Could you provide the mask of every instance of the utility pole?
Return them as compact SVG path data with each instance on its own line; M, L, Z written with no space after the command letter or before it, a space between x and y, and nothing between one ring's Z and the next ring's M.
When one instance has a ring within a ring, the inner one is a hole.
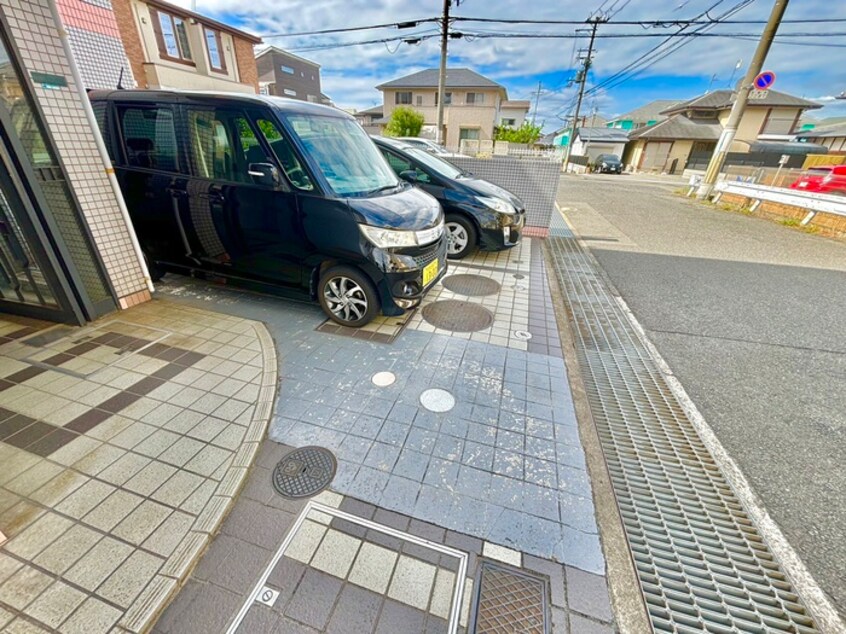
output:
M444 0L443 5L443 10L441 22L441 49L438 88L437 132L437 142L442 145L445 141L443 133L444 119L444 110L445 88L447 62L449 31L449 12L451 5L451 0Z
M539 80L536 96L534 112L532 116L531 124L534 126L535 125L537 113L539 105L539 100L542 88L542 84Z
M596 16L588 20L592 25L587 55L584 60L582 69L577 77L579 85L579 91L571 128L564 160L564 170L567 171L573 143L578 124L580 111L586 84L588 72L591 66L593 49L598 25L607 20L602 16Z
M712 191L730 148L745 110L755 77L761 72L765 60L781 21L789 0L776 0L769 18L748 69L740 86L728 120L721 134L703 179L697 191L697 199L701 200L707 198Z

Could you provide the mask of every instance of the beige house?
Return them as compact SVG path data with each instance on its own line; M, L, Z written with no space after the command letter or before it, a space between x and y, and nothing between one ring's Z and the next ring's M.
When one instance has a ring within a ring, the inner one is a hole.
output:
M701 159L707 162L729 117L734 99L734 92L730 90L718 90L687 101L678 103L660 112L668 118L653 125L637 129L629 134L629 141L622 161L637 170L679 173ZM749 101L731 147L730 152L749 152L753 142L788 142L794 139L802 114L807 110L822 107L817 103L785 93L770 90L763 93L757 93Z
M258 80L253 47L262 42L260 38L161 0L111 0L121 38L138 88L176 88L190 90L212 90L256 93L258 89Z
M472 70L464 68L447 69L444 110L444 140L447 147L458 148L462 140L492 140L495 126L503 125L518 127L522 125L530 106L530 101L510 101L504 87ZM383 94L382 116L385 121L389 120L394 109L399 106L408 106L422 113L425 119L424 128L420 136L437 138L437 127L438 69L428 69L376 86Z

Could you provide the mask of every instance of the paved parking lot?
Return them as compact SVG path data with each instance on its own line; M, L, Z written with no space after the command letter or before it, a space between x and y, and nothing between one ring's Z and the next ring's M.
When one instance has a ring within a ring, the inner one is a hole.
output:
M601 574L604 567L584 459L562 357L526 350L532 344L560 350L554 330L538 331L538 341L520 339L515 333L527 329L531 289L544 291L533 271L543 268L541 253L526 239L520 251L479 255L451 266L450 274L497 273L505 301L494 295L461 297L465 301L490 308L494 318L491 328L478 332L450 332L432 325L416 313L391 345L315 331L325 319L318 307L215 287L176 276L160 285L161 294L200 305L213 301L218 308L267 322L277 344L282 380L269 438L295 446L316 445L331 448L340 463L332 489L367 502L535 555ZM420 403L421 393L432 388L449 391L455 405L445 412L431 412ZM392 372L395 382L382 388L370 380L378 372ZM440 301L448 291L436 289L426 303ZM535 313L553 308L536 300Z

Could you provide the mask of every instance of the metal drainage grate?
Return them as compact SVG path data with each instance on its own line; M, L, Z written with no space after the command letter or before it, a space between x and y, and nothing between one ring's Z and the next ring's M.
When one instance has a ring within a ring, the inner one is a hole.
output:
M314 446L308 446L291 451L275 467L272 476L272 482L275 489L280 495L291 498L301 498L315 495L327 487L331 482L336 472L337 464L335 457L328 449Z
M656 632L690 633L695 632L813 633L819 631L803 603L707 449L636 332L603 283L591 260L559 218L551 224L551 236L546 243L552 254L555 272L575 321L576 349L591 407L651 623Z
M544 634L548 632L546 598L546 583L541 579L486 562L482 564L479 582L475 616L475 628L471 630L477 634Z
M496 281L488 277L472 274L456 274L445 277L442 281L442 285L448 290L455 293L468 296L484 296L496 294L500 291L501 285Z
M493 322L493 315L489 310L477 304L458 300L442 300L425 305L421 312L424 319L429 323L440 329L455 332L473 332L483 330L491 326Z

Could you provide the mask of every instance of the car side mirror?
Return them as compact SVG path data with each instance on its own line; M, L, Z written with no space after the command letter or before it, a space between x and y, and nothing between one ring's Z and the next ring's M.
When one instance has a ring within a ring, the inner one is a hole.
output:
M248 173L255 184L265 185L272 187L279 187L282 182L281 176L277 167L270 163L250 163L248 167Z
M399 173L400 178L410 183L415 184L419 181L419 175L417 170L405 170Z

